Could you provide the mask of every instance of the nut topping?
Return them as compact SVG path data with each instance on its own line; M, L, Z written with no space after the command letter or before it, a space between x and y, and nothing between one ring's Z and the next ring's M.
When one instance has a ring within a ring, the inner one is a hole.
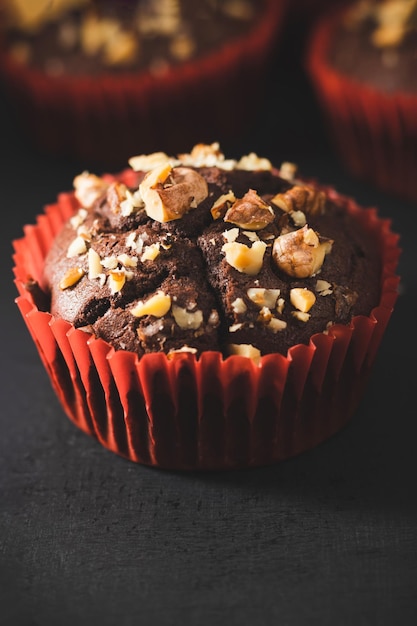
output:
M126 274L124 270L110 270L109 275L109 285L111 293L114 294L120 291L123 287L126 281Z
M87 252L87 248L86 241L84 237L79 234L71 243L68 248L67 253L67 258L71 258L77 256L79 256Z
M226 194L222 194L214 203L211 209L211 213L214 220L218 219L221 215L223 209L227 209L230 205L232 203L236 201L235 195L231 190Z
M232 160L225 160L224 154L220 151L220 146L218 142L215 142L211 144L207 144L199 143L194 146L190 153L179 154L178 157L183 165L186 165L194 167L218 167L222 169L230 170L234 168L236 161Z
M314 293L306 288L294 288L290 290L290 299L291 303L295 308L304 313L308 312L314 304L316 300Z
M87 209L92 207L97 200L105 194L110 184L103 179L93 174L89 174L87 171L74 178L73 184L75 190L74 194L82 206Z
M316 290L319 295L322 296L330 295L333 291L331 283L325 280L319 279L316 283Z
M280 289L251 288L250 287L247 291L248 298L253 301L257 306L262 307L266 306L270 309L274 309L276 305L278 298L280 294Z
M68 269L64 276L61 280L59 284L59 289L64 290L73 286L78 283L80 279L84 276L85 272L82 268L78 267L74 267Z
M294 180L297 170L297 165L291 162L283 162L281 165L279 172L280 177L290 182Z
M259 363L261 356L260 350L251 344L229 344L228 348L231 355L237 355L246 357L250 358L257 364Z
M147 315L152 315L159 318L164 316L169 310L171 306L171 297L162 291L158 291L146 301L140 301L130 311L133 316L140 317Z
M184 308L180 307L176 305L172 305L172 313L175 320L179 327L183 329L198 329L202 325L203 321L203 314L201 310L198 310L194 312L191 312Z
M283 210L288 213L295 211L302 211L310 215L318 215L324 212L326 197L325 193L323 191L317 190L307 185L295 185L290 189L273 197L271 201Z
M165 152L154 152L154 153L147 155L144 154L131 157L128 161L129 165L134 171L138 171L147 172L165 165L169 164L172 166L179 164L179 161L177 161L168 156Z
M264 170L269 171L272 169L272 165L268 158L259 157L256 153L252 152L247 155L243 156L236 165L237 169L250 170Z
M126 200L127 196L127 189L126 185L120 182L112 182L107 190L107 201L112 212L116 214L120 212L120 206L122 201Z
M273 246L272 256L278 268L290 276L298 278L304 278L315 275L321 268L326 254L330 252L333 244L333 240L320 240L316 232L306 225L300 229L280 236L275 239Z
M208 195L208 188L206 180L194 170L183 167L174 168L168 163L157 168L147 173L139 187L141 195L145 204L145 209L148 216L159 222L166 222L182 218L190 210L197 207Z
M89 269L88 274L88 279L92 280L99 277L102 273L102 267L100 257L98 253L91 247L88 251L88 265Z
M263 258L266 248L266 244L261 241L256 241L250 248L243 244L236 242L227 242L222 247L222 252L224 252L226 256L226 260L229 264L240 272L251 275L255 275L260 271L263 262Z
M274 213L271 207L257 194L255 190L251 189L240 199L236 200L232 206L227 210L224 221L233 223L240 227L251 231L255 231L264 228L274 220Z

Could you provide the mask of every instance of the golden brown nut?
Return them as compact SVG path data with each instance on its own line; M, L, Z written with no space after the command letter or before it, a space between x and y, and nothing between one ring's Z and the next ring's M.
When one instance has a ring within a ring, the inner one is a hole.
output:
M271 207L257 194L255 190L251 189L240 199L236 200L226 213L224 221L233 223L242 228L255 231L264 228L274 220L274 213Z
M295 308L304 313L307 313L316 302L316 297L312 291L306 288L292 288L290 291L290 299L291 303Z
M84 171L83 173L75 177L73 183L75 191L75 196L84 208L91 208L96 201L105 194L110 184L102 178Z
M224 252L226 257L226 261L233 267L240 272L250 275L256 275L261 269L266 246L265 242L257 241L250 247L234 241L225 243L222 247L222 252Z
M315 275L321 268L326 254L330 252L333 244L333 240L320 240L317 233L307 225L302 228L292 232L287 233L276 238L273 245L272 256L278 268L290 276L298 278L304 278Z
M148 216L159 222L166 222L182 218L190 210L197 207L208 195L208 186L204 178L194 170L184 167L172 168L171 163L166 163L161 166L147 173L139 187L140 192L145 205L145 210Z
M219 219L223 211L226 211L230 206L230 204L235 202L236 198L233 191L229 191L229 192L220 196L214 203L210 210L212 215L213 219Z
M316 189L307 185L303 185L297 184L287 191L274 196L271 201L278 206L284 211L288 213L295 211L302 211L310 215L316 215L324 213L326 196L324 192Z
M171 297L160 290L146 300L142 301L143 300L138 301L134 307L130 311L133 316L138 317L142 317L146 315L152 315L159 318L164 316L169 310L171 306Z

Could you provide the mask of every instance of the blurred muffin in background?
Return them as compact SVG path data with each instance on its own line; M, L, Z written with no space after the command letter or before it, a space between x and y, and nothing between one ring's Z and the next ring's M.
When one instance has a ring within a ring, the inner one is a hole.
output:
M330 15L323 16L315 25L306 53L307 68L336 148L348 171L357 177L372 183L380 189L410 200L417 200L417 185L415 173L417 166L417 0L360 0Z
M221 135L224 140L237 136L256 113L266 89L265 79L276 48L288 0L202 0L197 3L191 0L42 0L2 0L1 13L0 81L21 125L39 148L50 153L71 157L103 166L120 167L137 148L143 151L183 149L200 140L211 142Z

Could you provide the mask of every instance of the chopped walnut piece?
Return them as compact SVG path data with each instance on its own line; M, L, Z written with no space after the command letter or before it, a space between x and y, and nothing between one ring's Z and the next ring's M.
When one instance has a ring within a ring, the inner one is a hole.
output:
M310 319L311 315L309 313L296 310L298 311L293 311L291 312L292 316L299 320L299 321L306 322Z
M259 238L256 232L252 231L247 231L245 230L241 232L244 235L252 242L258 241L259 239ZM269 238L268 237L267 235L266 237L262 237L265 239ZM274 238L273 235L272 238Z
M109 275L109 284L110 290L112 294L118 293L123 287L126 281L126 273L122 270L110 270Z
M247 155L241 157L241 159L237 162L236 167L237 169L248 170L262 170L269 171L273 168L270 160L266 158L259 157L256 153L252 152Z
M91 247L88 252L88 267L89 265L88 278L91 280L100 277L102 272L102 267L100 257L98 253Z
M304 226L307 222L306 217L304 212L300 211L292 211L290 214L291 219L296 227L300 227Z
M241 199L237 199L231 207L227 210L224 221L233 223L240 227L251 231L255 231L264 228L274 220L274 213L271 207L257 194L255 190L251 189Z
M271 321L272 317L272 315L271 311L268 306L263 306L260 310L259 312L257 321L261 322L262 323L267 324Z
M318 215L324 212L326 197L325 192L316 189L307 185L299 185L294 185L294 186L286 192L275 195L270 201L288 213L295 211L302 211L310 215Z
M232 344L234 343L228 345L228 350L231 355L237 355L246 357L251 359L257 364L259 363L261 356L260 350L251 344Z
M296 164L289 162L283 162L281 165L279 172L280 177L290 182L294 180L297 170L298 169Z
M137 267L138 262L138 258L134 256L131 256L125 253L124 253L117 256L117 261L123 265L125 267Z
M320 240L316 232L306 225L302 228L279 236L274 240L272 255L277 267L290 276L298 278L304 278L315 275L321 268L326 254L330 252L334 241L327 239Z
M236 242L225 243L222 247L222 252L224 252L226 256L226 260L229 264L240 272L251 275L255 275L260 271L263 262L263 258L266 248L266 244L261 241L256 241L250 248L243 244Z
M130 166L134 171L138 171L147 172L165 165L169 164L173 167L180 162L170 157L164 152L155 152L148 155L144 154L135 156L129 158L128 162Z
M59 289L64 290L73 286L78 283L80 279L84 276L85 272L82 268L78 267L72 267L74 268L69 268L66 272L64 276L59 283Z
M290 290L290 301L293 306L300 311L305 313L309 311L316 301L316 297L313 292L305 288L294 288Z
M274 317L273 316L267 325L268 326L266 327L274 333L275 333L279 332L283 330L287 327L287 323L283 320Z
M197 349L186 345L184 345L180 348L176 349L171 349L167 354L167 358L170 360L174 358L178 355L186 353L195 354L197 353Z
M81 207L77 212L75 215L70 218L70 222L71 226L75 229L77 229L82 225L86 218L88 214L87 210Z
M178 306L173 304L172 309L172 313L175 321L181 329L198 329L202 325L203 321L203 314L201 310L198 310L194 312L191 312L184 308Z
M232 228L227 230L222 233L224 239L228 242L235 242L239 235L239 229L237 228Z
M75 190L74 194L80 203L85 208L91 208L96 201L105 194L110 184L102 178L84 171L83 173L75 177L73 183Z
M116 256L112 255L114 256L109 256L102 259L101 261L101 265L105 268L109 270L116 269L118 265L118 261Z
M156 242L146 247L145 247L141 256L140 259L142 262L147 261L152 261L156 259L159 255L160 253L160 242Z
M233 312L236 314L241 314L246 312L247 308L246 304L242 298L236 298L231 304Z
M321 279L322 280L318 279L316 283L316 290L319 295L322 296L331 295L329 294L333 293L332 286L328 281Z
M254 302L257 306L261 307L266 306L271 309L275 308L278 298L280 294L280 289L274 289L258 288L254 287L247 290L247 294L250 300Z
M220 151L220 146L218 142L215 142L211 144L197 143L188 155L188 153L179 154L178 157L182 164L194 167L218 167L222 169L230 170L234 168L236 161L232 160L225 160L224 154Z
M197 207L208 195L208 186L206 180L197 172L189 168L182 167L174 168L168 163L161 166L147 173L139 187L141 195L145 204L145 210L148 216L159 222L166 222L182 218L190 210Z
M228 329L229 332L236 332L241 329L243 328L244 324L242 323L236 323L228 327Z
M235 202L236 200L234 193L230 191L226 194L222 194L214 203L210 211L214 220L218 219L221 215L223 209L227 210L231 203Z
M171 306L171 297L162 291L158 291L146 301L139 301L130 311L133 316L140 317L147 315L152 315L159 318L164 316L169 310Z
M79 256L87 252L87 248L86 241L84 237L79 234L70 244L67 250L67 258L71 258L77 256Z
M111 210L115 214L120 213L121 209L121 202L127 199L127 189L126 185L120 182L112 182L107 190L107 201Z

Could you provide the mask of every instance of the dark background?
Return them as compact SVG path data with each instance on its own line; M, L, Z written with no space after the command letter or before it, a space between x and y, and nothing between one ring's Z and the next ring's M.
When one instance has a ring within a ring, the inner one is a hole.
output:
M382 193L345 173L333 150L301 62L307 24L293 17L283 34L268 84L268 98L262 103L260 115L239 138L220 143L227 158L254 151L279 165L283 159L297 162L303 175L316 177L368 206L377 206L381 215L392 219L392 228L401 235L400 296L383 341L365 397L348 427L318 448L273 467L224 473L180 473L157 470L133 464L109 452L80 431L63 414L14 300L17 295L12 276L12 240L21 236L23 224L33 223L45 204L53 203L58 192L71 189L73 178L87 166L72 159L59 159L40 153L23 134L8 102L1 95L0 128L1 267L0 328L0 626L147 625L226 625L409 626L417 624L417 488L415 363L417 310L416 291L417 205Z

